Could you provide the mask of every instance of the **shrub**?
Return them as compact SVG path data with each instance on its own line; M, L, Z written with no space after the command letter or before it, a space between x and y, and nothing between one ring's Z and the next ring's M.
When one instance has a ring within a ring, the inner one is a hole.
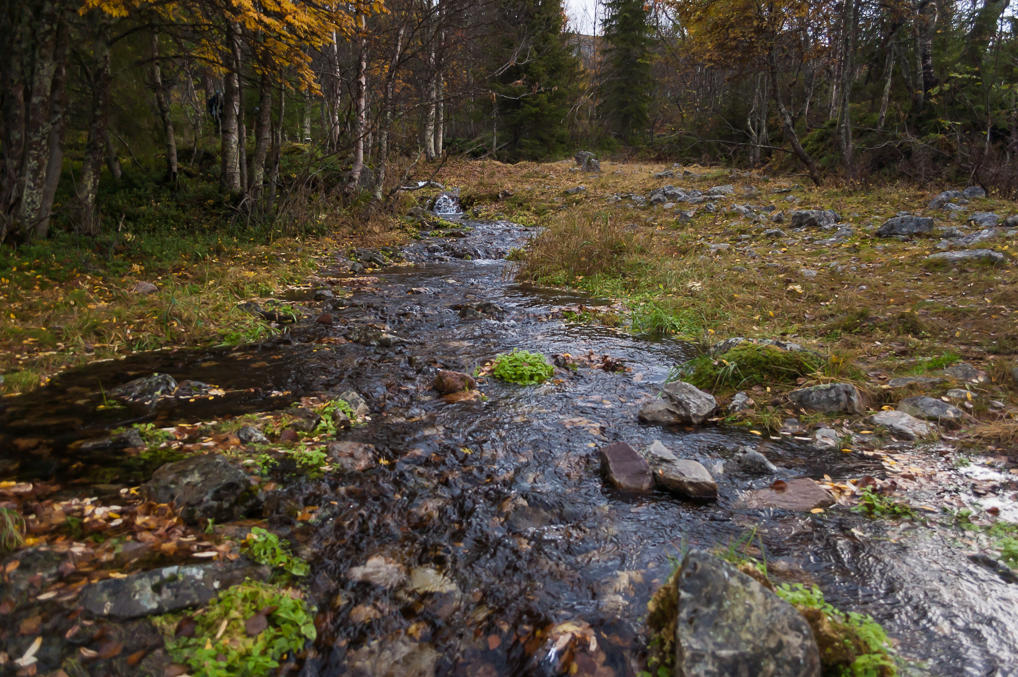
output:
M497 355L494 361L492 373L496 378L508 382L523 385L529 385L540 384L549 378L554 372L554 368L542 353L534 353L519 349L515 349L510 353Z
M824 367L824 360L815 354L805 351L787 351L772 345L761 345L749 342L743 342L722 354L714 357L706 355L695 358L683 365L680 371L687 381L700 388L707 389L736 389L758 385L793 384L799 378L813 373Z

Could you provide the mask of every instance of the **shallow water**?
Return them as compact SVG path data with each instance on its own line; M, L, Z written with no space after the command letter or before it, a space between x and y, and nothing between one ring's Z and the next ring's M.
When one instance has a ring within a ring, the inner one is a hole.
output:
M1018 588L977 564L946 534L912 521L900 524L867 519L839 508L819 516L741 509L736 504L741 491L769 485L776 477L753 478L723 464L744 445L754 445L782 470L777 476L845 479L881 472L880 462L862 455L817 451L788 439L762 440L743 431L710 426L685 430L639 424L636 413L674 364L692 355L690 346L676 341L650 341L601 327L570 325L557 318L563 306L595 302L579 295L515 284L506 254L534 234L510 223L468 222L468 237L421 240L406 249L407 263L347 281L355 291L332 325L304 325L283 339L243 349L152 353L67 373L42 391L2 403L6 475L73 474L91 461L66 451L68 444L133 420L192 421L286 406L301 394L361 392L371 405L373 421L343 437L374 444L384 462L369 471L298 483L287 490L295 504L320 506L315 523L292 531L313 564L311 591L320 608L320 637L301 674L414 674L414 665L432 666L438 674L486 675L555 674L568 652L585 674L634 674L639 666L646 603L684 547L724 548L754 532L772 566L819 584L832 604L875 616L919 672L946 675L1018 675ZM660 493L635 498L607 488L598 473L597 448L621 440L639 448L656 439L708 467L718 480L720 499L701 506ZM429 389L436 367L470 372L497 354L515 348L620 359L630 371L610 373L600 369L557 370L554 380L536 388L502 384L490 378L482 385L483 399L448 404ZM94 413L100 390L153 371L220 385L228 396L207 402L183 402L151 412L123 410ZM405 582L388 589L349 580L349 570L380 554L400 564L409 574L432 575L431 586ZM398 337L395 345L380 347L335 342L370 324ZM37 437L43 453L17 456L9 447L13 438ZM568 630L583 641L559 641Z

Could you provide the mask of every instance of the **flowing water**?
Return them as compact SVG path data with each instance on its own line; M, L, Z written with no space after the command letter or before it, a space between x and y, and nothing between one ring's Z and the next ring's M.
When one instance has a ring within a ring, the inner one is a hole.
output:
M221 385L229 395L211 402L184 403L155 412L157 423L192 420L285 406L299 395L358 390L370 404L372 421L343 438L375 445L381 462L371 470L305 481L286 488L293 504L320 506L315 522L290 531L312 561L311 595L320 605L319 638L300 674L412 674L421 669L456 675L550 675L572 659L582 674L632 674L638 669L646 604L684 548L723 548L754 535L774 569L796 579L817 582L835 606L872 615L883 625L918 672L945 675L1018 675L1018 588L970 560L949 533L914 522L873 521L840 508L818 515L740 508L739 493L774 481L742 474L728 460L744 445L754 445L781 469L777 477L849 478L882 472L879 461L860 454L818 451L789 439L767 440L729 428L670 429L638 423L637 411L675 364L692 354L686 343L640 339L609 328L568 324L560 318L562 307L599 300L515 283L505 255L532 236L532 231L510 223L466 221L467 237L422 239L405 250L408 263L346 280L354 292L331 325L305 325L282 340L244 349L156 353L69 373L35 394L7 401L0 415L9 437L40 439L33 461L21 457L18 473L72 473L89 459L63 452L67 443L129 419L120 411L92 418L97 390L155 370ZM598 473L597 448L618 440L639 448L656 439L713 471L721 493L717 503L693 504L662 493L633 497L608 488ZM513 348L620 359L630 370L562 369L545 385L524 388L487 378L480 399L449 403L429 389L436 368L468 371ZM349 570L378 555L398 564L406 575L387 587L351 580ZM338 338L388 334L379 347Z

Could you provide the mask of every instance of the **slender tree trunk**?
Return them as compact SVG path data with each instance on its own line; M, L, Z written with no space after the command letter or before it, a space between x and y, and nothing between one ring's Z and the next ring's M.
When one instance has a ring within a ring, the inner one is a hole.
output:
M94 236L100 232L100 216L98 206L98 188L105 157L110 85L111 81L110 28L106 19L100 19L98 38L94 43L95 55L95 65L90 77L91 93L91 101L90 120L84 158L81 170L81 177L76 189L79 206L79 221L76 225L76 230L83 234Z
M172 185L176 185L178 178L178 156L173 124L170 111L169 96L163 81L160 62L158 33L153 31L151 38L152 68L151 69L152 85L163 132L163 138L166 156L166 179Z
M272 122L273 90L271 77L267 73L261 75L259 90L259 106L255 129L255 147L250 166L248 189L248 195L254 199L258 198L262 190L265 179L265 165L272 139Z
M112 142L108 127L107 128L105 138L105 158L107 167L114 181L120 181L123 175L123 171L121 163Z
M937 22L938 10L934 0L926 0L918 5L915 24L916 28L917 80L920 88L916 93L915 97L920 108L924 105L927 94L938 82L935 74L933 60L933 39Z
M268 185L269 189L265 207L270 208L275 202L279 176L281 149L285 136L285 116L286 88L282 84L279 88L279 100L278 117L274 124L272 136L272 145L270 153L268 177Z
M802 146L794 126L794 122L784 102L779 79L775 55L772 51L769 55L769 64L772 82L772 90L774 101L777 107L783 130L796 155L805 166L811 179L817 187L821 184L819 171L815 163Z
M301 125L300 143L310 143L311 139L311 122L312 100L310 90L305 90L304 97L304 104Z
M332 79L331 88L332 96L329 102L329 146L333 151L338 150L342 133L342 129L340 113L341 109L342 79L339 44L337 35L334 30L332 34L331 55Z
M845 0L844 7L844 20L843 51L841 81L841 89L839 107L839 143L841 147L842 159L845 170L851 176L854 172L854 152L853 133L851 115L851 95L854 76L854 57L856 46L857 18L859 7L859 0Z
M883 76L883 87L881 97L878 120L878 129L883 129L885 125L893 78L893 74L895 63L895 53L896 49L892 40L889 45L885 65Z
M241 78L242 65L241 43L239 37L234 43L234 59L238 82L237 98L238 102L237 110L238 120L238 155L240 175L240 184L242 189L248 186L247 134L243 82Z
M423 129L423 141L425 157L429 162L436 158L435 144L435 127L437 112L438 94L435 43L432 37L428 58L429 77L427 89L427 104Z
M358 43L358 57L355 96L355 137L353 162L349 179L348 190L355 192L358 188L362 171L364 167L365 143L367 128L367 56L366 17L361 13L358 17L359 38Z
M397 67L401 58L403 42L406 30L405 25L401 24L398 29L393 53L386 76L382 105L383 111L383 123L379 133L379 144L374 198L378 201L382 199L389 157L389 139L393 118L392 103Z
M237 28L235 24L227 23L226 62L228 66L224 79L223 104L221 118L221 191L235 196L242 192L239 151L238 127L240 110L239 89L239 78L233 56L238 43Z
M444 82L443 75L440 71L437 81L438 90L437 101L437 108L435 134L435 150L437 156L441 156L444 151L445 104L444 103Z
M49 147L49 156L46 181L43 197L43 204L48 207L37 230L43 233L48 233L52 214L52 209L62 172L62 165L64 153L62 142L63 133L66 122L67 109L66 92L66 47L58 56L58 68L54 78L53 94Z

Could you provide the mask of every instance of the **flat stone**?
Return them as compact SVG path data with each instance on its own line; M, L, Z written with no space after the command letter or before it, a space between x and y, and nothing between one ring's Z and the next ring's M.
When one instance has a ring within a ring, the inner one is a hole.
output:
M928 205L928 209L940 209L945 207L949 203L964 197L961 191L955 190L947 190L949 191L944 191L934 197Z
M407 578L405 569L397 562L381 555L376 555L369 558L364 565L350 568L346 577L352 581L369 583L384 588L393 588L403 583Z
M869 419L872 424L886 428L896 437L911 440L928 437L936 433L936 428L930 424L918 419L903 411L884 410L875 414Z
M919 234L927 234L933 232L934 220L928 217L920 217L912 215L902 215L888 219L875 233L877 237L909 237Z
M269 444L269 440L265 436L260 429L253 426L244 426L237 430L237 436L240 441L245 444Z
M987 197L986 191L980 186L974 185L965 188L961 193L964 198L971 199L979 199Z
M673 381L661 387L661 397L644 405L639 414L640 420L655 423L689 425L699 425L717 410L717 402L713 396L700 390L691 384L680 381Z
M327 453L331 461L339 468L347 472L362 472L374 466L376 462L376 450L373 445L354 441L340 441L328 443Z
M830 428L823 427L816 430L813 436L813 444L814 448L824 451L832 451L841 448L841 437L836 431Z
M769 488L750 491L744 494L737 503L739 507L745 509L761 509L770 508L804 512L819 508L825 508L834 504L834 499L826 489L814 480L806 478L798 478L785 481L780 480Z
M966 263L971 262L992 265L1005 265L1008 261L1006 256L1000 252L987 249L969 249L964 250L940 252L932 254L926 257L928 261L951 263Z
M621 490L633 492L648 492L653 487L654 479L650 466L647 461L630 446L625 443L619 442L604 447L600 450L601 466L601 471L612 485Z
M727 408L728 413L736 413L745 411L755 406L755 401L744 392L737 392L733 397Z
M888 381L887 385L891 388L904 388L919 385L917 386L935 385L941 382L943 379L936 377L913 377L896 377Z
M363 397L355 391L346 391L340 394L339 398L347 402L350 406L356 419L363 419L369 415L370 409Z
M989 379L987 373L967 363L957 363L944 369L944 374L949 377L961 381L976 383L986 383Z
M846 413L859 414L863 412L863 408L860 393L856 387L847 383L834 383L814 386L797 390L789 393L790 399L798 406L807 410L831 413Z
M675 674L702 677L820 677L820 661L818 649L810 625L796 609L749 576L709 553L695 550L687 554L677 575L678 606L675 639L676 651Z
M998 225L1001 219L1001 218L998 214L991 212L975 212L969 217L968 221L973 225L980 228L992 228Z
M242 582L248 577L263 579L268 577L269 571L264 567L256 567L244 562L218 563L174 566L133 574L123 578L108 579L91 584L83 588L80 598L81 605L92 615L122 620L170 612L206 603L224 589Z
M130 288L129 292L139 295L149 295L158 291L158 287L153 283L145 281L138 281Z
M959 424L964 417L964 413L956 407L941 400L926 396L919 396L904 399L898 405L897 409L918 418L936 421L944 424L953 425Z
M660 487L682 497L697 500L716 500L718 493L716 482L705 467L695 460L679 458L659 441L655 440L643 453L652 470L655 483Z

